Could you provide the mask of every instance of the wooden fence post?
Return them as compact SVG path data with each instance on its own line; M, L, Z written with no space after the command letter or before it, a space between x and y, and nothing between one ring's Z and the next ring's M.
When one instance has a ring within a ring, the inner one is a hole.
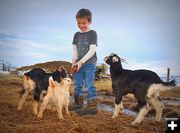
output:
M3 61L3 66L2 70L5 71L6 71L5 65Z
M169 82L170 78L170 68L167 68L167 82Z

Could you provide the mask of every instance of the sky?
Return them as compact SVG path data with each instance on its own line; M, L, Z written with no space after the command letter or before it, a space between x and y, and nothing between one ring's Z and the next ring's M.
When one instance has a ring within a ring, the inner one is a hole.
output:
M180 58L179 54L180 48L180 0L88 0L10 0L0 0L0 59L10 63L18 67L30 65L50 61L67 61L71 62L72 56L72 40L75 32L79 31L76 22L75 16L78 10L82 8L86 8L90 9L93 15L91 29L96 30L98 37L98 45L97 49L98 63L103 63L103 58L111 53L115 53L126 60L128 64L123 64L123 67L129 69L149 69L161 74L166 74L167 68L171 68L171 74L176 75L180 75Z

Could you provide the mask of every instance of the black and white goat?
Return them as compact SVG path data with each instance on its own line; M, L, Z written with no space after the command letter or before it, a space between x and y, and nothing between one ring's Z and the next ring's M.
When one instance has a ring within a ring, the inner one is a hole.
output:
M163 82L155 72L148 70L137 70L131 71L133 70L127 70L122 68L121 62L125 62L125 60L120 58L118 55L112 53L108 56L104 58L105 62L110 65L110 72L112 80L112 87L113 91L115 94L115 111L112 117L113 118L119 117L118 116L118 115L121 109L123 109L122 103L121 101L123 96L124 96L129 93L135 94L134 95L137 100L140 110L138 115L135 120L131 123L133 125L141 123L145 116L151 108L155 108L156 112L155 122L156 120L157 122L161 120L162 112L164 106L159 97L159 92L165 90L169 89L174 86L175 86L175 81L173 80L169 82Z
M39 68L35 68L24 74L23 79L23 87L21 91L21 95L22 95L20 100L18 106L17 110L20 111L22 110L22 108L27 96L29 95L29 93L33 92L33 99L34 97L33 106L33 114L36 115L38 114L38 109L37 111L38 105L39 100L40 102L40 96L43 91L47 91L49 84L49 77L52 76L53 80L54 80L60 83L63 78L67 77L67 75L68 75L66 70L62 65L61 67L60 65L59 70L57 70L52 73L46 73L43 69Z

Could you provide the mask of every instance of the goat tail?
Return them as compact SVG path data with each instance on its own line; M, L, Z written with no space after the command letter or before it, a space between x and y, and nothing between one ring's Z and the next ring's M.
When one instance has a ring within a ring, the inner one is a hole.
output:
M161 84L153 84L149 86L147 94L147 98L149 98L155 95L159 95L159 92L162 91L171 90L173 86L174 87L176 84L175 80L171 80L170 82L163 82L163 80Z
M50 76L49 79L49 87L52 89L56 88L55 87L55 81L54 81L52 76Z
M169 81L171 82L163 82L162 80L162 84L166 86L173 86L171 87L176 86L176 81L174 80Z

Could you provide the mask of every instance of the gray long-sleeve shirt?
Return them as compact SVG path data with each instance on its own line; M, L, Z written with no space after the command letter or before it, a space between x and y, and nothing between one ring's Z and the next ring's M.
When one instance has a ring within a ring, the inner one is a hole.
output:
M92 30L89 30L91 31L80 33L82 32L76 32L73 39L73 45L76 45L77 49L77 54L78 60L76 61L78 61L86 55L90 48L90 44L91 46L92 44L97 46L97 36L96 31ZM95 51L95 54L89 59L84 63L86 64L96 64L97 60L97 56Z

